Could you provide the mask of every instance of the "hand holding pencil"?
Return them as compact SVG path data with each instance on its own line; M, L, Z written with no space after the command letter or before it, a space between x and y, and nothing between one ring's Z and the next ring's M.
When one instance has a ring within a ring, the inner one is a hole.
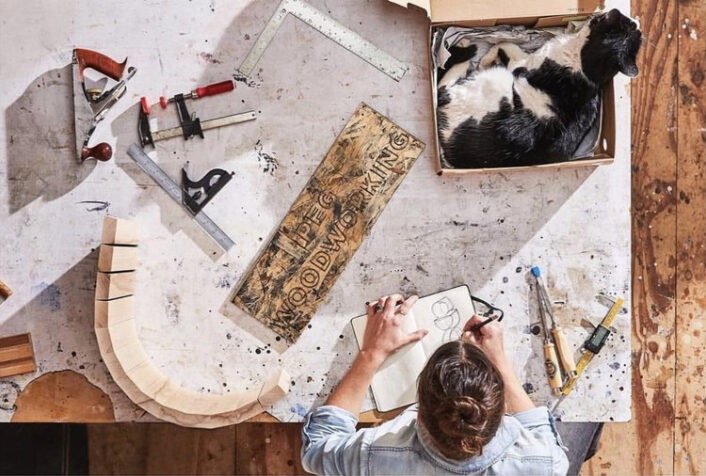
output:
M462 340L473 344L480 348L493 363L497 366L505 363L507 359L504 350L503 333L499 323L497 321L497 316L490 317L484 320L474 314L466 323L463 330Z

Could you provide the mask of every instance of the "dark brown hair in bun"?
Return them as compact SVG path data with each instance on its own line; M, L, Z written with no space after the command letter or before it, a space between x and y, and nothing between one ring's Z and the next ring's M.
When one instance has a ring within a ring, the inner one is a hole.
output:
M423 426L431 436L440 452L446 457L456 460L461 460L481 454L483 448L494 436L501 422L504 411L504 387L502 379L498 371L481 350L472 344L459 341L451 341L439 347L431 357L419 377L418 390L419 415Z

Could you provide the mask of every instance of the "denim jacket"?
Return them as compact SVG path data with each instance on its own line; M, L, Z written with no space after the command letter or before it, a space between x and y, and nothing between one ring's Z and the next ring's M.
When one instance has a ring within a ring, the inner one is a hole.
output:
M484 447L481 455L462 461L448 459L435 449L428 434L422 425L417 425L417 408L415 404L394 419L376 427L356 431L357 417L351 413L335 406L322 406L309 413L303 429L302 465L307 471L318 474L382 474L386 475L399 474L409 475L422 474L432 474L543 475L566 474L569 465L564 447L554 427L553 420L545 406L512 415L505 415L495 437Z

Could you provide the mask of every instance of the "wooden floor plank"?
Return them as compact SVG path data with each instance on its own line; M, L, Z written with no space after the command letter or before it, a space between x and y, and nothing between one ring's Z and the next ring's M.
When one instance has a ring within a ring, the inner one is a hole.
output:
M88 425L89 474L134 474L157 475L171 474L206 475L233 474L235 470L235 430L233 426L212 430L186 428L164 423L121 423L109 425Z
M93 475L136 474L145 474L147 465L147 453L145 449L148 443L149 431L149 424L129 423L119 424L88 424L88 457L89 473Z
M302 468L300 459L301 439L301 424L267 423L243 423L236 426L237 449L236 454L236 474L307 474Z
M677 317L676 340L675 437L674 473L679 474L706 474L706 376L704 372L704 358L706 354L706 329L703 324L706 310L706 175L706 86L703 81L706 71L706 1L679 1L678 70L679 74L678 129L678 148L679 152L677 189L679 200L677 206Z
M674 410L674 346L676 267L676 179L677 148L676 127L677 73L677 2L666 0L632 0L632 14L640 19L644 40L639 59L640 76L632 81L632 140L633 282L632 377L633 413L631 423L606 425L599 452L583 469L586 474L668 474L673 472Z

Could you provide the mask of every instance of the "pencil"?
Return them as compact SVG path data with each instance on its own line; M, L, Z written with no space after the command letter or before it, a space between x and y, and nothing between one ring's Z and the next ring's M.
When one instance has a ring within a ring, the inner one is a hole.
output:
M493 315L482 322L473 326L468 330L473 331L478 331L484 326L496 320L497 320L498 316L497 315Z

